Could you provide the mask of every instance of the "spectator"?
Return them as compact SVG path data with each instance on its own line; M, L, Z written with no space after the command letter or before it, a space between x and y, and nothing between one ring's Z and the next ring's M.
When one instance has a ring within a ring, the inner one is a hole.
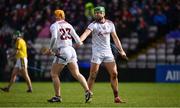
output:
M176 56L180 55L180 40L176 40L175 42L175 46L173 52Z
M16 79L19 74L21 74L26 81L28 89L27 92L32 92L32 87L31 80L28 74L28 70L27 69L28 67L27 62L28 64L27 57L27 50L26 43L23 39L22 37L23 37L22 33L20 31L16 31L13 35L13 39L14 38L16 42L15 44L16 48L15 52L10 56L15 56L16 58L16 64L14 66L13 70L11 74L11 78L9 83L6 87L0 88L1 90L5 92L9 92L9 91L12 86L14 82L15 84Z
M166 25L167 23L167 17L162 11L158 11L157 14L155 14L153 19L155 24L159 26Z
M32 68L36 68L35 63L36 59L35 61L35 56L37 53L34 47L33 48L33 43L30 41L27 42L27 46L28 60L28 67L29 67L28 71L32 79L36 77L36 72L37 70L36 71Z
M93 3L89 2L85 4L85 15L89 22L90 21L91 21L93 17L94 13L93 10L94 6Z

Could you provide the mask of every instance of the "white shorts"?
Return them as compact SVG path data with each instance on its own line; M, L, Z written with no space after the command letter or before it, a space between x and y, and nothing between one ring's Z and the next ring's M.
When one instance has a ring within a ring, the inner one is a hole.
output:
M112 52L93 52L91 61L92 63L101 64L103 62L114 62L115 61L114 58L114 54L113 56Z
M74 48L70 46L66 46L66 47L59 48L58 51L60 55L61 56L67 60L64 60L55 56L54 61L53 59L53 63L65 64L66 65L71 62L77 62L77 56Z
M15 67L20 69L25 68L27 68L28 62L27 58L20 58L16 60L16 62Z

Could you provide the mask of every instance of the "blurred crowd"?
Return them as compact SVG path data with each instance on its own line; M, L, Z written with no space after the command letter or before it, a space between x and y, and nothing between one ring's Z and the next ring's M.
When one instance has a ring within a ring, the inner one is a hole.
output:
M146 32L146 28L151 25L162 26L166 26L167 29L173 29L177 27L179 22L180 1L178 0L0 0L0 20L1 18L0 27L0 38L1 36L0 42L1 44L10 42L4 42L3 39L9 35L16 29L23 31L25 36L25 40L30 40L33 42L38 37L50 37L49 30L49 25L54 21L53 14L54 9L63 9L66 14L66 20L70 22L75 28L80 35L84 29L85 29L92 19L93 13L93 8L98 5L103 5L106 9L106 14L107 18L113 21L117 27L118 34L122 37L129 37L131 32L136 31L140 34L144 34ZM143 39L147 38L143 35L138 35ZM6 38L5 41L9 41Z
M164 36L163 35L171 30L178 29L180 17L178 13L180 13L180 0L1 0L0 3L0 46L1 52L12 46L12 40L11 36L14 30L20 30L24 33L24 37L26 41L30 41L34 44L36 37L46 38L50 38L49 28L51 23L54 22L53 11L56 9L63 9L66 14L66 20L72 24L76 30L79 35L85 30L87 26L93 19L93 8L96 6L101 5L106 8L106 17L114 22L115 24L118 35L122 38L129 37L131 32L137 32L138 36L139 42L145 43L148 39L147 34L147 30L149 26L156 26L160 32L156 35ZM0 60L2 60L4 56L1 56Z

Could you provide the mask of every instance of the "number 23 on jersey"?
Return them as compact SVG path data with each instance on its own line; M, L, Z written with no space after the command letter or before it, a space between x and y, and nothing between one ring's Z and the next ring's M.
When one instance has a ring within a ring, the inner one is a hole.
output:
M65 40L72 39L72 37L70 33L71 29L69 28L63 28L59 29L59 30L61 34L60 38L61 40Z

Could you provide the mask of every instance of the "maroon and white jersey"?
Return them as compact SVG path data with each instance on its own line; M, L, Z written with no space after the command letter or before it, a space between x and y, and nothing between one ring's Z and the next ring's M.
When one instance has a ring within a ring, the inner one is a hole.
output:
M92 51L95 52L101 51L102 52L111 52L110 41L110 34L113 32L115 32L115 27L112 21L108 20L107 19L104 23L100 23L95 21L91 23L88 27L88 30L89 28L92 32Z
M50 30L52 38L56 38L57 39L56 41L55 48L70 46L72 46L72 38L77 42L75 43L79 43L80 42L80 38L79 37L72 26L72 25L67 22L63 20L59 21L57 21L50 26Z

